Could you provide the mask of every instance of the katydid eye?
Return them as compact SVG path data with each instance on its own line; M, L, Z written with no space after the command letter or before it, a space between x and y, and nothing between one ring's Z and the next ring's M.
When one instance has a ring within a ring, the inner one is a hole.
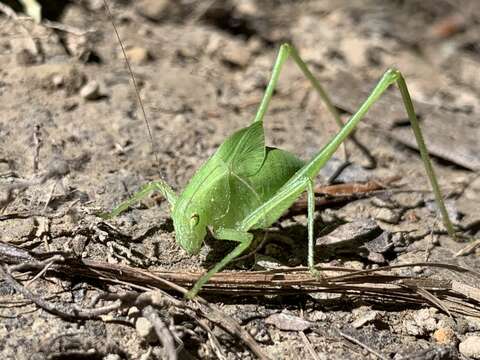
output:
M198 225L199 221L199 215L195 213L191 215L190 222L190 226L193 227L197 225Z

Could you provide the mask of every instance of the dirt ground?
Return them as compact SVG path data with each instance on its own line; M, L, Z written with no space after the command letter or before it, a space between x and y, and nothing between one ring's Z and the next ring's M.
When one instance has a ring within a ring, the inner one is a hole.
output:
M383 1L379 0L337 1L242 0L220 1L169 0L109 1L113 17L132 64L151 127L152 146L119 45L101 0L79 0L57 5L44 1L44 18L41 25L0 8L0 197L3 211L0 215L1 242L36 257L59 253L77 258L144 269L192 272L209 268L231 248L228 243L208 240L198 256L189 256L176 243L167 204L157 193L115 219L104 223L95 213L110 209L148 182L161 176L179 192L198 168L230 134L252 121L281 42L291 41L325 87L345 121L355 112L387 68L396 67L404 74L415 104L451 218L460 233L456 241L447 235L426 178L424 168L397 89L390 89L359 126L355 137L366 150L348 140L346 147L352 163L333 182L338 183L366 183L376 180L383 190L326 203L317 214L317 263L361 269L416 262L441 262L478 270L480 265L476 249L456 256L480 234L480 96L480 4L475 0ZM234 319L253 339L270 359L480 359L480 297L472 295L471 312L447 310L424 290L424 301L415 304L353 294L329 293L256 296L209 295L206 300ZM5 279L5 268L15 262L1 254L3 281L0 285L0 348L3 359L167 359L167 352L151 333L151 325L135 306L85 320L68 319L36 305ZM292 60L287 62L265 121L267 144L293 152L307 161L339 130L331 115ZM241 339L233 337L208 320L195 321L190 315L159 311L177 346L184 344L179 358L247 359L256 357ZM30 291L51 304L88 308L100 293L118 294L138 289L128 283L46 272L28 283L39 271L13 273ZM306 212L273 225L271 240L251 258L227 267L240 277L243 271L306 265ZM460 282L480 289L480 277L451 270L418 266L397 271L401 275ZM326 185L345 156L340 149L319 175L317 184Z

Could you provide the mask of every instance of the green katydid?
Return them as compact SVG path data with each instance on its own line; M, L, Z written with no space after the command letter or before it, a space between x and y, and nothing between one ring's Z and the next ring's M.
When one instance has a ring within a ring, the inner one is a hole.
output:
M326 93L303 61L294 47L284 43L280 48L268 86L252 124L233 133L196 172L180 195L176 194L168 184L162 180L148 184L126 201L109 213L103 215L104 219L114 217L152 192L157 191L163 194L170 206L177 242L189 254L197 254L201 249L208 228L215 239L235 241L239 244L218 263L198 280L187 294L188 299L194 297L209 279L246 250L251 244L253 237L251 230L268 228L292 205L303 192L307 191L308 241L308 266L313 275L318 275L315 269L314 256L314 219L315 203L313 185L314 178L339 147L352 132L370 108L391 84L397 83L414 133L416 138L422 159L447 231L450 235L454 235L453 226L448 216L406 84L402 75L398 70L392 69L387 70L367 99L331 141L326 145L308 162L301 161L293 154L283 150L265 146L263 120L278 80L283 64L290 56L309 80L334 116L337 122L341 123L339 116Z

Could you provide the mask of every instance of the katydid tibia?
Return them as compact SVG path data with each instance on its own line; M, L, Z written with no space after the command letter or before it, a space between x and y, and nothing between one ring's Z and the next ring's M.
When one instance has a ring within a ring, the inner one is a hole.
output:
M114 217L153 191L159 191L169 201L177 241L182 248L190 254L197 254L201 248L208 229L216 239L239 242L235 248L197 281L187 295L188 299L194 297L212 276L245 251L251 244L254 235L248 231L269 228L292 205L303 192L307 192L308 205L307 209L308 223L308 265L312 273L317 275L314 262L314 200L313 181L320 170L354 129L370 108L389 86L396 83L399 89L418 144L421 156L446 228L452 236L454 233L428 154L408 90L403 77L400 72L394 69L387 70L367 99L330 142L326 145L308 162L304 162L289 152L265 146L263 120L276 85L284 62L290 56L310 81L339 123L339 117L326 93L300 57L295 48L288 44L283 44L280 48L268 86L252 124L232 134L193 176L182 193L178 196L167 183L162 180L148 184L131 198L103 216L109 218Z

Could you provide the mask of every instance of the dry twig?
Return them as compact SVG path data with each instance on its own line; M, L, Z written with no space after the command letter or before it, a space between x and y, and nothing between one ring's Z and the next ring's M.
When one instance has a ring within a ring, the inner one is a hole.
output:
M251 296L263 295L325 292L359 296L375 300L381 299L407 304L420 304L429 303L448 313L480 316L480 290L476 287L455 281L397 275L392 270L417 266L444 269L480 278L480 274L476 271L445 263L411 263L358 271L353 269L337 267L317 267L325 275L321 282L312 277L307 268L284 268L266 271L240 272L224 272L216 274L203 289L203 293ZM55 262L48 270L66 276L83 276L109 282L122 282L135 286L173 290L183 294L187 293L185 287L191 286L201 274L188 272L147 271L123 265L92 261L87 259L68 258L66 263ZM235 334L247 342L254 341L241 327L231 323L225 324L221 315L204 298L198 297L197 304L202 310L201 315L229 329L228 333ZM22 253L12 261L20 263L15 266L15 271L30 271L34 269L41 270L45 265L45 261L32 261Z
M167 354L169 360L177 360L177 353L174 338L168 327L161 318L158 314L156 310L150 305L149 305L142 309L142 315L152 323L156 332L158 338L166 350Z
M350 335L347 334L341 331L339 331L339 334L343 337L352 342L360 346L367 351L382 360L388 360L388 358L382 355L382 354L363 343L359 340Z
M87 309L80 308L76 306L57 305L39 297L26 288L10 274L14 271L28 271L45 268L47 264L55 271L55 267L66 260L61 256L57 255L42 261L31 260L26 254L22 253L10 261L15 264L8 267L4 264L0 266L0 275L19 293L39 307L52 314L70 321L74 321L91 319L101 320L101 316L117 310L133 306L144 309L149 306L158 307L167 307L172 306L179 309L183 309L194 319L205 318L217 325L231 335L242 340L259 359L267 360L268 358L248 332L243 329L237 322L217 309L203 298L199 297L192 301L186 302L177 299L160 290L137 293L130 292L122 295L112 294L103 294L92 301L92 307L101 299L112 301L109 305ZM167 340L167 332L171 335L170 331L157 315L152 314L153 308L149 308L144 315L153 323L159 339L165 347L171 359L174 359L172 345L176 355L173 337ZM147 272L142 273L158 283L169 289L173 289L183 294L188 291L184 288ZM92 268L92 275L101 280L103 273ZM1 252L3 247L5 252L12 252L9 246L4 244L0 249L0 258L2 258ZM147 291L150 287L139 287ZM114 282L114 278L106 279ZM215 346L220 346L217 340ZM199 325L204 327L203 323Z

